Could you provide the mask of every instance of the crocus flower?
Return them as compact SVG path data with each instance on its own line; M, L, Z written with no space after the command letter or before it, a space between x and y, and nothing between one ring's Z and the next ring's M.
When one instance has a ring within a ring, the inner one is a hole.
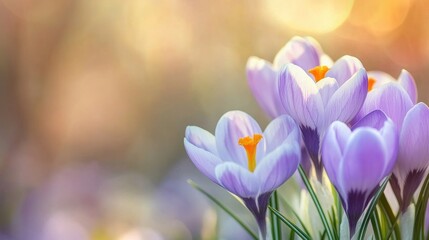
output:
M280 101L277 88L277 75L282 66L289 63L295 64L307 71L317 66L332 66L332 60L325 54L323 52L319 44L313 38L307 37L304 38L295 36L277 53L272 64L265 60L255 57L249 57L246 68L248 83L253 94L257 102L269 117L274 118L286 113Z
M395 162L397 152L398 138L393 122L389 119L380 111L376 111L371 113L360 121L351 129L344 123L336 121L329 127L324 137L321 148L322 160L329 178L339 194L349 221L350 237L354 234L357 222L371 199L379 187L380 182L391 173L393 167Z
M315 167L318 178L321 179L323 168L319 156L320 141L327 127L333 122L337 120L347 123L353 119L360 109L366 97L368 85L367 74L360 61L356 58L349 56L344 56L335 62L331 68L324 66L319 66L310 70L307 72L300 67L294 64L287 64L281 71L279 75L278 85L279 95L284 108L299 125L301 129L304 142Z
M396 83L400 85L408 94L411 100L415 105L417 101L417 89L414 78L413 77L407 70L403 69L400 74L397 80L396 80L390 75L384 72L380 71L369 71L368 74L368 91L372 91L371 90L379 87L386 83Z
M429 125L429 113L428 106L423 103L414 104L417 93L413 90L415 85L411 75L403 71L398 82L394 81L387 81L378 86L373 88L368 94L367 98L356 118L359 118L372 111L378 109L383 111L395 124L400 136L399 147L399 152L396 166L394 169L390 183L400 206L401 211L405 212L411 202L413 196L424 176L425 171L429 165L429 161L427 157L429 153Z
M273 120L263 132L255 120L246 113L239 111L232 111L223 115L217 124L214 136L209 132L198 127L192 126L187 127L184 143L188 155L198 169L214 182L241 198L248 209L252 212L258 223L261 238L266 238L266 222L265 217L269 198L272 192L287 180L296 170L300 161L301 153L299 142L300 138L299 129L291 117L283 115Z

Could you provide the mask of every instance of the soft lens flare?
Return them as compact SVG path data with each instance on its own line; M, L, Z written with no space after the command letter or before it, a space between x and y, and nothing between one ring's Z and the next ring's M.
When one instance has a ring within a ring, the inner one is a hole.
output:
M254 171L256 167L256 149L257 145L262 138L262 134L254 134L253 137L249 136L244 137L239 139L238 144L244 147L246 151L248 160L248 168L250 172L254 172Z
M315 81L317 82L322 79L326 77L325 76L326 72L330 69L326 66L317 66L307 71L310 73L314 76Z

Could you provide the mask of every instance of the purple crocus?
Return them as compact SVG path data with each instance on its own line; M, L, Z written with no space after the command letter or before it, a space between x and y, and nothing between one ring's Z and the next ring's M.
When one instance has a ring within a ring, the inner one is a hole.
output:
M397 154L398 136L393 122L389 119L380 111L374 111L360 121L351 129L344 123L336 120L327 130L322 143L321 150L322 160L329 178L339 194L349 221L350 236L353 236L357 222L371 199L379 187L380 182L391 173Z
M312 69L307 72L300 67L294 64L287 64L281 71L279 75L278 84L279 95L284 108L299 125L302 131L303 139L314 165L318 178L321 179L323 168L319 156L320 140L328 126L333 122L337 120L347 123L351 121L359 111L367 95L368 81L366 72L361 63L357 58L349 56L344 56L335 62L331 68L324 66L319 66Z
M418 103L414 105L417 95L414 81L408 72L403 71L398 81L386 81L378 86L373 88L368 94L367 98L356 118L360 118L371 111L378 109L382 110L387 116L393 120L398 130L400 138L399 143L399 150L397 164L393 171L392 177L390 182L393 190L398 201L402 212L406 211L412 200L414 194L423 179L426 170L429 164L429 160L427 157L429 153L429 116L429 110L427 105L423 103Z
M300 139L300 131L292 118L285 114L273 120L263 132L255 120L246 113L239 111L230 111L223 115L217 124L214 136L209 132L198 127L192 126L187 127L184 144L189 157L200 171L214 182L241 198L246 206L252 213L256 219L259 227L261 237L266 238L266 214L267 206L271 193L288 179L296 170L300 162L301 152L299 143Z
M278 52L274 59L273 64L257 57L249 57L246 68L248 83L253 94L256 100L261 107L270 118L274 118L286 113L282 105L278 94L277 85L277 75L282 66L289 63L293 63L307 71L318 66L332 66L332 60L325 54L323 52L320 46L315 39L308 37L299 37L295 36Z
M407 70L403 69L400 74L397 80L396 80L390 75L384 72L380 71L369 71L368 74L368 81L369 83L368 87L368 91L370 91L379 87L387 83L396 83L402 87L408 94L411 100L414 104L417 102L417 89L414 78L413 77Z

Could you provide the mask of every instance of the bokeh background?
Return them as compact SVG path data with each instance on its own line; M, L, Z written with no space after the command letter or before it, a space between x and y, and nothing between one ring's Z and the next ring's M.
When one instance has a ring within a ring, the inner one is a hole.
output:
M403 67L412 73L418 85L419 101L429 103L429 5L423 0L332 0L320 1L264 0L254 1L126 0L0 0L0 239L123 239L209 239L220 229L218 237L228 239L228 231L237 236L239 229L221 228L229 224L227 219L216 225L223 212L214 210L205 198L187 185L186 180L190 178L214 192L224 193L198 173L187 157L183 147L184 130L187 125L196 125L213 132L219 116L227 111L239 109L251 113L263 126L269 121L258 107L247 86L245 68L247 59L254 55L271 61L279 49L294 35L314 37L334 60L346 54L360 58L368 70L381 70L397 77Z

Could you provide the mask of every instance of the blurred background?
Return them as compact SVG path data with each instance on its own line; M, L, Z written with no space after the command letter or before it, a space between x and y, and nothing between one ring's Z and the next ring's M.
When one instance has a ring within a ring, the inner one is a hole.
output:
M424 0L328 0L324 1L302 0L227 1L147 0L38 0L0 0L0 239L123 239L208 239L222 227L215 224L222 212L214 210L209 202L185 182L189 177L213 192L224 193L197 172L184 151L183 139L186 125L196 125L213 132L218 118L227 111L239 109L248 112L264 126L268 120L258 107L247 86L244 64L251 55L272 61L278 50L294 35L314 37L334 60L346 54L360 58L368 70L383 70L396 78L403 67L411 72L417 82L420 100L429 104L429 6ZM228 230L237 236L237 230L226 229L219 232L219 238L229 239Z

